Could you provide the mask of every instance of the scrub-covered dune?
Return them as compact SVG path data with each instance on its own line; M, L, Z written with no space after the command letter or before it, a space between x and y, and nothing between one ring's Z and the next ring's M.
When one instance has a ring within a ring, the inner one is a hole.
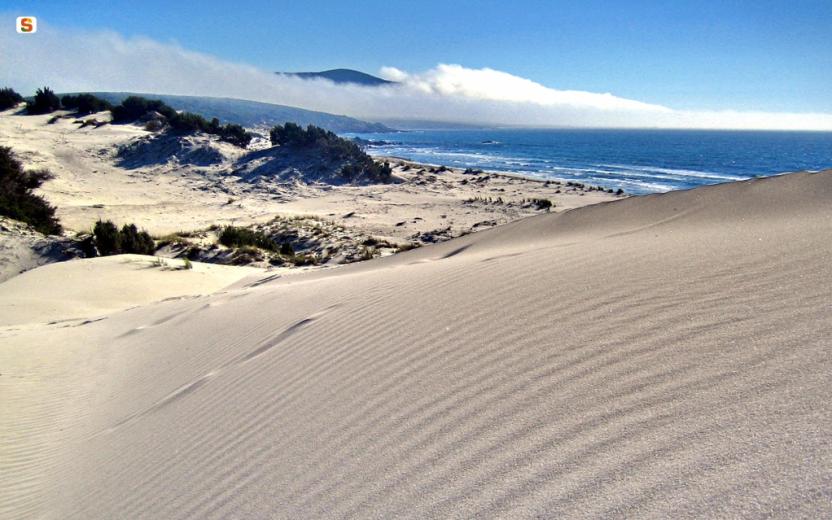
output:
M256 274L210 295L171 299L109 314L103 319L0 329L0 516L7 518L222 518L751 517L820 517L832 514L832 173L796 174L623 200L534 217L436 245L361 264L297 274Z

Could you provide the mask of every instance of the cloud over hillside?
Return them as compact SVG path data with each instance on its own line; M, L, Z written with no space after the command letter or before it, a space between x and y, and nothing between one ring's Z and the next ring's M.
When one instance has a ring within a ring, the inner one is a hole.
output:
M372 120L415 119L494 125L607 127L781 129L832 130L832 114L722 111L684 111L605 93L555 89L509 73L488 68L474 69L455 64L440 64L427 71L413 73L385 66L380 73L398 84L372 87L338 84L325 80L276 75L269 71L191 51L171 43L163 43L145 38L127 38L112 32L79 32L59 29L42 24L37 34L24 36L6 31L0 33L0 48L4 49L0 72L3 81L29 95L37 86L48 85L58 91L127 91L187 95L230 97L289 105Z

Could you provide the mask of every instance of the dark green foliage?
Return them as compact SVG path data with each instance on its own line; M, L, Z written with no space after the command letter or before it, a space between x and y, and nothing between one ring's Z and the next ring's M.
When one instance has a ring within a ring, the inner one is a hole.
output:
M138 96L130 96L122 101L120 105L114 106L111 110L114 123L130 123L144 116L149 112L157 112L169 119L176 115L176 111L164 103L160 100L151 100Z
M50 113L61 108L61 104L60 100L54 92L48 87L44 87L43 89L38 89L32 101L27 103L27 113L32 115L45 114Z
M241 125L230 123L218 128L217 131L213 131L209 130L208 133L216 134L220 136L220 139L242 148L247 147L254 135L246 131ZM211 123L218 120L214 119Z
M66 95L62 96L61 101L62 106L68 110L73 110L79 114L89 114L111 109L112 105L107 101L87 93L83 93L76 95Z
M228 247L235 247L239 248L247 246L252 246L271 251L277 251L277 244L262 232L245 228L231 226L227 226L221 229L219 236L219 242Z
M168 123L173 131L188 134L200 132L216 135L222 140L243 148L247 147L253 137L251 133L246 131L242 126L235 124L220 125L219 120L215 118L209 121L200 115L188 112L177 112L160 100L151 100L138 96L129 96L119 105L112 108L113 122L120 123L129 123L141 118L150 112L157 112L166 118Z
M111 221L99 221L95 225L93 233L95 240L95 244L101 256L107 256L117 254L137 254L152 255L155 251L155 243L148 233L144 231L139 231L134 224L124 225L120 231Z
M300 126L294 123L288 122L283 125L274 126L270 131L270 138L272 145L291 146L311 146L318 138L325 139L329 137L326 130L310 125L305 130ZM328 132L334 136L336 135L332 132Z
M387 162L380 164L376 162L354 142L340 137L330 131L311 125L304 129L295 123L286 123L273 127L270 131L270 139L272 144L290 148L310 148L314 147L316 151L332 160L341 160L346 162L340 173L341 177L348 181L353 181L361 178L381 182L390 182L392 173L392 169Z
M102 256L117 255L121 248L121 237L116 226L110 221L99 221L95 225L93 232L95 239L95 243L99 253Z
M539 210L549 210L554 204L548 199L538 198L534 198L529 201Z
M14 107L18 104L23 101L23 97L11 88L8 87L0 89L0 110L6 110L10 108Z
M61 232L61 227L55 215L55 208L51 206L40 196L33 194L33 190L41 186L44 182L52 177L47 170L29 171L24 171L22 165L13 155L10 147L0 147L0 214L27 223L40 232L46 234L57 234Z
M281 244L279 251L281 255L290 256L294 256L295 253L293 248L291 244L287 242Z
M169 118L169 123L174 130L185 133L195 133L201 131L207 131L209 124L206 119L199 115L191 113L184 112L176 114L173 118Z
M134 224L131 224L123 226L120 232L121 238L121 251L124 253L129 253L151 255L155 252L155 246L154 242L148 233L144 231L139 231Z

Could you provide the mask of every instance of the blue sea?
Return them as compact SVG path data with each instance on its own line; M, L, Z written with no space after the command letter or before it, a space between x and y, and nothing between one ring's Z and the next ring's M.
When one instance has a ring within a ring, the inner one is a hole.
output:
M791 171L832 169L832 132L709 131L659 130L540 130L496 129L492 130L429 130L388 133L360 134L360 138L375 142L366 148L371 155L393 156L429 164L503 172L514 172L547 179L575 180L614 189L622 188L627 193L640 194L692 188L700 185L727 182Z

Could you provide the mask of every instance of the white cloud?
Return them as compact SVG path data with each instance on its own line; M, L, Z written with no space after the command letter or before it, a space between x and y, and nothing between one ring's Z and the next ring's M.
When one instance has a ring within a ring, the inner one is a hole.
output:
M124 91L230 97L283 104L374 120L399 119L420 119L494 125L608 127L783 129L832 130L832 114L717 111L684 111L601 93L554 89L512 74L488 68L472 69L457 65L443 64L422 73L409 73L393 67L383 67L381 75L399 84L379 87L335 84L326 80L306 80L278 75L250 66L226 61L169 44L142 38L127 39L112 32L79 32L59 30L42 23L36 35L20 35L7 31L0 32L0 79L27 94L39 86L48 85L58 91Z

